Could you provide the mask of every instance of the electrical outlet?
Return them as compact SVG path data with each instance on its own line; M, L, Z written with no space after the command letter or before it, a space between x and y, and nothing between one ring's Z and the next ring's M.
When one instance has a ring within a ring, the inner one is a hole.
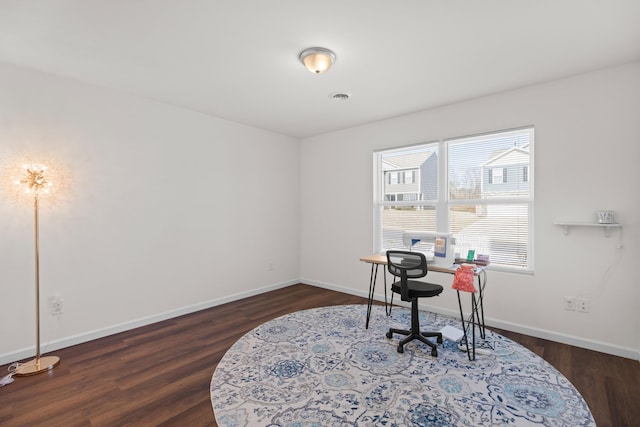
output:
M576 297L566 296L564 298L564 308L565 310L574 311L576 310Z
M62 303L63 301L59 295L54 295L49 298L49 305L50 313L53 317L57 317L60 318L63 313L62 308Z
M274 271L274 263L272 262L270 262L268 266L268 270L270 271Z
M588 313L590 310L590 300L585 298L578 298L577 301L577 311L585 313Z

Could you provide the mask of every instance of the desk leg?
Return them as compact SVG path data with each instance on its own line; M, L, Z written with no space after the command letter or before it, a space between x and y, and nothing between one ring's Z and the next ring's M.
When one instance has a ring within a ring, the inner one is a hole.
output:
M457 290L458 304L459 302L460 317L462 324L462 328L464 335L464 339L469 360L471 361L475 360L475 327L474 325L473 340L473 359L471 353L469 346L469 338L467 334L467 328L465 324L464 316L461 299L459 290ZM473 311L473 304L472 309Z
M476 356L476 351L475 328L476 324L475 321L478 314L477 311L477 303L475 297L475 293L471 293L472 307L471 306L472 312L472 317L471 315L472 323L472 359L470 360L475 360ZM475 312L475 318L474 315L474 310ZM482 332L481 335L482 337Z
M478 275L478 287L479 297L477 302L474 297L474 308L476 315L477 323L479 327L480 335L482 339L486 339L486 332L484 315L483 302L483 291L485 283L483 283L480 275Z
M472 296L472 319L474 323L478 325L481 339L484 339L486 337L484 336L483 323L480 317L480 310L482 303L482 298L480 295L478 299L475 298L475 292Z
M391 311L393 300L393 293L391 296L391 301L388 306L387 303L387 289L386 272L386 268L383 269L384 284L385 304L385 311L387 316L391 316Z
M375 284L377 279L378 265L373 263L372 262L369 290L367 307L366 322L365 328L368 329L370 317L373 301L373 297L375 289ZM386 297L385 302L386 304Z

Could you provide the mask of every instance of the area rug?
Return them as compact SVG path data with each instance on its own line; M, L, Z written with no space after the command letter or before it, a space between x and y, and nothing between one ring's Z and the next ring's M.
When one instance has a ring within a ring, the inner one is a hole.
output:
M457 343L446 340L438 348L438 357L431 357L429 347L416 341L407 344L403 354L397 352L398 338L386 339L385 334L389 327L406 328L410 323L409 309L394 306L391 317L387 317L383 307L374 305L369 329L364 328L366 305L346 305L319 308L295 312L270 321L247 333L228 350L213 374L210 390L215 419L220 427L258 426L281 427L386 426L596 426L583 397L566 378L543 359L513 341L489 331L481 344L483 350L474 361L469 361L466 352L459 350ZM420 322L424 329L438 330L448 324L460 328L459 319L421 311Z

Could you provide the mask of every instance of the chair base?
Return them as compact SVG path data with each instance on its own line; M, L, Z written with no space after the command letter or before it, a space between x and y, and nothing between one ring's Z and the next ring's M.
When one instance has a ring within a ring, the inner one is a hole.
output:
M431 356L437 357L437 345L431 341L426 338L429 337L436 337L438 345L443 343L442 334L437 332L424 332L412 333L412 331L391 328L386 334L386 338L392 338L394 333L403 335L407 336L399 342L397 349L398 353L404 353L404 345L413 340L416 339L431 347Z
M407 335L407 337L400 341L397 348L398 353L403 353L405 344L415 339L416 339L426 344L431 347L431 354L433 357L437 357L437 345L426 338L429 337L437 337L437 344L442 344L443 340L442 333L438 332L422 332L420 331L418 303L418 298L411 298L411 330L406 330L390 328L386 335L387 338L392 338L393 334L395 333L403 335Z

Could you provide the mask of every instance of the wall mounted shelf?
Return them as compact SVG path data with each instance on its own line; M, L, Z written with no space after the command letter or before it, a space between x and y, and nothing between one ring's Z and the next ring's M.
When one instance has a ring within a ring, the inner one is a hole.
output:
M574 221L556 221L553 225L558 225L563 227L563 233L568 236L569 232L569 227L595 227L604 228L605 237L609 237L612 228L621 228L622 226L621 224L617 223L601 224L603 223L578 222Z

